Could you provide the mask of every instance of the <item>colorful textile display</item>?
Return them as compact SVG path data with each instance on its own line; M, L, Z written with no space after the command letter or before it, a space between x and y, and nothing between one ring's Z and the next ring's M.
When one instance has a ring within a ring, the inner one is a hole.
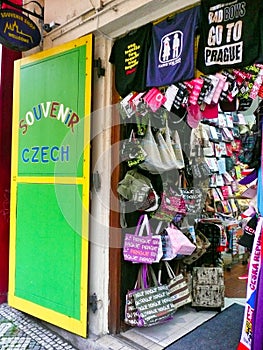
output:
M259 280L259 276L261 265L261 239L263 219L261 216L258 221L258 224L256 229L253 247L251 255L249 268L247 288L247 293L243 324L242 328L242 332L239 344L237 350L246 350L251 349L251 341L253 336L254 324L253 314L254 314L256 307L256 301L257 297Z

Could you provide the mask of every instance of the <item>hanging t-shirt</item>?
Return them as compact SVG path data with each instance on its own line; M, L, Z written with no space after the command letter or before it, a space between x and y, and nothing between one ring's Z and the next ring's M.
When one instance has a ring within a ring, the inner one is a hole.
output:
M170 19L169 18L153 26L151 47L150 48L148 58L147 79L146 83L148 87L170 85L180 81L191 79L194 77L194 44L195 32L197 28L199 19L199 5L176 15Z
M262 0L245 1L239 0L232 1L228 0L202 0L200 11L200 36L197 59L197 68L205 74L212 74L225 68L238 67L244 67L253 64L259 56L260 44L260 18L259 14L263 4Z
M149 23L137 29L132 31L123 37L114 42L109 60L109 62L115 65L115 87L121 97L125 97L129 93L133 91L141 92L145 90L146 86L146 78L147 56L151 41L151 37L152 23Z

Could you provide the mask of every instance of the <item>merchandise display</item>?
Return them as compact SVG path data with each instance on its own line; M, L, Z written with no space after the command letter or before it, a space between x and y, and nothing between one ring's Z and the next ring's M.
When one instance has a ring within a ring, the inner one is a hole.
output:
M262 186L261 171L263 97L263 62L261 58L260 31L254 36L254 27L259 27L259 11L255 13L256 6L243 1L237 1L233 4L226 1L203 0L200 5L152 25L151 45L145 45L143 56L148 58L145 67L146 86L142 89L127 88L131 82L116 71L116 87L127 84L118 107L123 122L124 147L120 150L123 176L118 185L118 192L122 207L121 225L124 231L128 225L130 233L124 232L124 260L131 264L137 261L139 272L142 264L165 271L167 279L159 279L158 285L173 289L173 304L181 308L180 283L188 287L184 298L192 307L221 308L224 304L224 270L239 261L245 262L248 255L255 252L255 233L262 214L257 205L262 202L258 189ZM142 214L147 217L148 235L138 234ZM118 46L114 45L110 62L115 63L113 57L117 56ZM126 314L126 323L132 326L139 326L137 321L127 321L130 316ZM135 261L132 250L144 258ZM157 260L157 250L161 245L161 254ZM129 293L125 309L131 302ZM193 20L189 26L184 18ZM258 0L258 9L263 6ZM195 31L200 28L198 37ZM157 243L156 236L161 238Z

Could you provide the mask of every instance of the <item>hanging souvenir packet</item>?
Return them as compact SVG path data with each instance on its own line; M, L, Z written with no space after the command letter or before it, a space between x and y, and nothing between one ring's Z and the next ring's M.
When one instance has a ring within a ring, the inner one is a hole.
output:
M219 141L219 136L217 132L217 130L215 126L210 125L209 128L210 133L209 136L210 140L214 142L219 142L220 140Z
M256 99L257 95L258 97L259 90L262 84L263 80L263 69L260 69L256 78L250 91L250 93L249 97L253 99Z
M186 86L190 87L189 88L188 104L196 105L198 102L199 97L204 81L202 78L195 78L189 82L185 82Z
M220 112L218 115L217 124L218 126L222 128L227 126L226 119L226 118L225 114Z
M205 96L208 94L212 87L211 79L207 76L203 75L199 76L203 79L203 84L200 93L198 97L198 104L199 104L201 109L203 108L201 107L204 101Z
M236 143L234 142L232 143L225 143L226 149L226 155L230 157L233 156L233 145Z
M232 131L225 127L222 130L223 141L228 142L230 142L234 140L233 134Z
M167 89L165 93L165 96L166 100L163 105L168 111L171 111L171 109L173 105L175 98L179 90L179 89L176 85L172 84Z
M166 99L166 98L160 91L160 90L154 87L155 88L150 89L144 96L143 99L149 108L154 112L155 112L165 103Z
M227 199L233 195L231 187L232 186L226 185L222 186L221 187L221 191L224 199Z
M131 118L134 114L135 116L135 111L134 109L129 102L132 97L133 97L133 93L131 92L121 100L120 105L120 114L122 115L123 119L127 118Z
M212 103L218 103L219 101L219 99L223 90L224 89L227 78L223 74L219 73L216 73L215 75L219 80L213 95L212 99Z
M212 103L215 92L217 88L219 82L219 78L215 75L209 75L209 77L211 80L211 86L212 86L210 90L204 98L204 102L209 105L210 104Z
M220 175L224 174L226 171L226 159L222 157L223 158L218 159L217 162L218 167L218 171Z
M218 170L218 163L216 158L214 157L204 157L204 159L208 166L212 173L213 172L217 172Z
M231 113L224 113L226 120L226 127L231 128L231 129L234 128L233 121L233 117Z
M189 95L188 92L187 88L184 82L177 82L179 83L175 83L175 84L178 88L179 89L175 97L174 104L173 102L173 106L176 110L180 110L181 107L185 107L186 103L187 105L188 95Z
M218 142L220 143L214 143L214 152L216 157L218 158L222 157L223 147L225 147L221 145L223 144L224 146L224 143L222 142Z

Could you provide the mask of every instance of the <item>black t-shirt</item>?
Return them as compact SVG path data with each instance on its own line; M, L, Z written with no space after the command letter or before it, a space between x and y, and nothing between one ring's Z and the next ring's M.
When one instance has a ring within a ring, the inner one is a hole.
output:
M115 65L115 85L117 90L121 97L124 97L132 91L143 92L146 88L146 76L148 52L151 41L152 23L149 23L131 32L114 42L109 60L109 62Z
M261 37L260 32L260 11L263 6L262 0L245 1L239 0L234 1L226 0L201 0L201 13L200 36L197 59L197 68L202 72L206 74L212 74L226 68L247 66L253 64L258 58L260 51L260 41Z

